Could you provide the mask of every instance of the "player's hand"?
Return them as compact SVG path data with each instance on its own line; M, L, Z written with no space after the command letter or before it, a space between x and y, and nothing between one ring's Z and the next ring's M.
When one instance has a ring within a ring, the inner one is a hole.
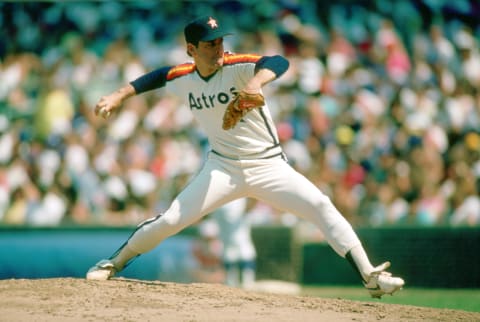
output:
M127 85L108 95L102 97L96 105L94 111L97 116L99 115L105 119L106 119L118 108L122 105L123 101L132 96L136 94L134 89L132 85L128 84Z
M115 96L115 94L110 94L110 95L102 97L96 105L95 110L94 109L95 115L100 116L105 119L107 119L111 114L120 104Z

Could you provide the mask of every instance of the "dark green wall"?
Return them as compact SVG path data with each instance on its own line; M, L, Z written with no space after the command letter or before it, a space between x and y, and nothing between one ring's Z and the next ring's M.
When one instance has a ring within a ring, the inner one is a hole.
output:
M480 229L468 228L432 228L426 229L418 228L416 229L370 229L358 230L358 234L371 258L373 264L379 264L387 260L391 261L392 265L390 271L404 278L408 286L423 287L468 288L480 288ZM351 284L358 283L358 278L346 260L336 255L327 244L305 244L302 249L303 265L300 275L300 281L305 284Z

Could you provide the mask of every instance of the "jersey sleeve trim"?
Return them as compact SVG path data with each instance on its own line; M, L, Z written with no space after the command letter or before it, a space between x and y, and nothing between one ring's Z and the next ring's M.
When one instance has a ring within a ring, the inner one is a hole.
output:
M263 56L256 54L235 54L227 52L224 55L224 65L230 65L246 63L251 63L255 64L255 72L263 68L268 69L275 73L276 77L280 76L288 69L289 65L288 60L283 57L279 55L271 56Z
M195 65L192 63L180 64L182 65L163 67L150 72L142 76L129 83L134 87L137 94L143 93L155 89L160 88L165 86L167 82L179 77L186 75L195 71Z
M255 64L256 63L260 60L262 56L261 55L253 54L239 54L225 53L224 56L224 65L231 65L245 63L251 63Z
M173 80L173 79L187 75L195 71L196 68L194 63L183 63L185 64L178 65L170 69L168 73L167 72L166 80L169 81Z

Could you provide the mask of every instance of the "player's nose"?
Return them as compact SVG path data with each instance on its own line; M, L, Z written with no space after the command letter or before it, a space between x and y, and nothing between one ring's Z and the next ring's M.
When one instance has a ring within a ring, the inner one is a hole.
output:
M223 53L223 47L224 49L223 42L223 38L219 38L214 41L215 48L214 46L216 52L219 53Z

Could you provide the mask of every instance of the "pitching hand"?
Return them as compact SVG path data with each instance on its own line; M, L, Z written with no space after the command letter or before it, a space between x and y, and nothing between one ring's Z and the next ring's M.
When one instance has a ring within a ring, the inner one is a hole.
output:
M101 98L95 107L95 115L99 115L106 119L111 115L111 113L121 106L124 100L131 96L136 95L135 90L132 85L128 84L127 85L108 95Z
M114 93L107 96L102 97L96 105L94 110L95 114L95 115L103 117L105 119L107 119L111 114L121 103L115 95L115 93Z

